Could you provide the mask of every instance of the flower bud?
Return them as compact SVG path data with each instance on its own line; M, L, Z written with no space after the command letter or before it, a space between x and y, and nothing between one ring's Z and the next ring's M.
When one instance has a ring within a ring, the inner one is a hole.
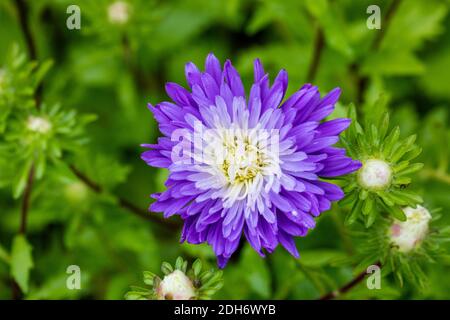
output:
M358 173L358 180L361 186L367 189L378 190L388 187L391 181L392 177L392 170L388 163L382 160L374 159L369 159L363 163L362 167Z
M108 7L108 18L111 23L116 24L124 24L128 21L129 17L129 7L127 3L123 1L116 1Z
M50 122L46 119L42 117L30 116L27 121L27 128L31 131L44 134L48 132L51 128L52 126Z
M87 188L83 183L79 182L74 182L65 186L64 190L64 194L67 199L70 203L75 204L85 203L88 196L88 190Z
M189 300L195 298L195 292L194 287L192 282L181 270L176 270L164 277L156 290L157 294L159 300Z
M429 227L429 222L432 217L428 210L419 205L415 208L407 207L403 209L407 219L405 222L395 220L390 228L390 236L392 244L396 245L400 252L408 252L417 247L427 235Z

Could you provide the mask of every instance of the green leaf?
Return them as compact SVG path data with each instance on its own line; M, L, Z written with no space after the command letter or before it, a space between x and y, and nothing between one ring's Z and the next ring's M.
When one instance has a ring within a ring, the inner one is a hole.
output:
M146 285L148 285L152 286L153 284L154 279L156 276L155 274L149 271L144 271L143 274L143 280Z
M347 34L347 30L341 19L341 7L325 0L309 0L305 2L307 10L318 20L325 35L325 40L328 45L343 55L350 58L354 56L354 51L350 45Z
M30 170L32 165L32 161L27 161L24 166L23 164L16 176L15 181L13 185L13 196L15 199L19 198L25 189L29 173Z
M421 74L425 71L425 67L414 55L407 51L384 51L371 54L363 62L361 70L363 74L368 75L402 76L409 75L416 75Z
M195 277L198 277L201 271L202 267L202 263L200 259L196 259L193 264L192 267Z
M389 125L389 114L387 111L383 116L380 121L379 128L379 138L382 139L384 138L387 132Z
M406 175L417 172L418 171L423 168L424 164L422 163L415 163L400 171L396 173L396 176L401 176Z
M409 205L413 206L418 203L422 203L423 201L422 197L411 191L403 190L401 192L402 197L403 197L409 201Z
M167 275L173 272L174 271L173 268L170 263L166 262L163 262L161 266L161 271L166 275Z
M9 264L10 262L10 257L8 253L3 247L3 246L0 245L0 260L1 260Z
M368 215L373 209L374 205L374 201L372 197L367 197L369 198L365 199L364 204L363 202L362 212L364 215Z
M269 271L265 260L261 259L257 253L248 245L246 245L242 254L242 270L246 272L246 278L250 287L253 292L266 299L270 297L271 291L271 280Z
M178 257L176 260L175 265L175 269L180 270L182 270L183 264L184 262L182 257Z
M365 223L365 227L368 228L370 228L375 221L378 215L378 212L374 209L370 211L368 215L366 215Z
M14 238L11 253L11 274L14 279L18 284L21 289L24 293L28 292L29 275L31 270L34 266L32 255L32 248L24 235L20 234Z
M313 267L317 267L326 266L335 261L343 259L345 257L345 253L341 251L336 250L320 249L315 249L313 250L303 250L301 253L301 263L306 266Z
M405 140L403 141L395 148L390 156L390 160L393 162L396 162L401 159L404 154L410 150L413 145L415 141L417 136L414 134L409 137Z
M350 225L354 223L360 215L363 203L363 201L357 200L353 205L353 206L350 213L348 214L347 215L344 222L346 225Z
M392 149L397 142L400 135L400 128L397 126L392 130L385 140L383 144L383 153L384 157L386 157L390 154Z
M397 13L393 18L382 43L382 48L390 51L413 50L421 48L427 39L431 39L440 33L443 29L442 21L444 20L448 9L448 4L444 1L439 1L431 0L427 1L417 0L404 1L398 6Z
M352 204L357 200L359 193L356 191L350 193L349 194L348 192L344 199L340 200L339 203L340 206L343 207L347 205Z
M406 221L407 218L406 217L405 213L399 207L395 206L385 206L386 211L387 211L395 218L401 221Z

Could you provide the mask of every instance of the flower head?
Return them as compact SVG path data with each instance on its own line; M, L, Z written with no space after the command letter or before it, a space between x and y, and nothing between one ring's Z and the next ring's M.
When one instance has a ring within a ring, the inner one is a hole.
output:
M111 23L121 25L126 23L129 19L129 4L123 1L116 1L108 7L108 18Z
M409 252L422 242L429 230L429 223L432 217L428 210L419 205L415 208L409 207L404 208L403 210L408 220L402 222L402 221L395 220L391 226L390 231L390 237L392 244L398 247L399 251L404 252Z
M271 86L259 59L254 62L254 82L247 98L240 76L229 60L222 67L214 55L210 54L206 60L205 72L201 72L192 62L186 65L185 72L190 91L174 83L167 83L166 90L173 102L163 102L155 106L148 105L159 124L159 129L164 135L156 144L143 146L153 149L142 153L142 159L152 166L169 169L166 192L153 195L156 200L149 209L164 213L165 218L178 213L184 221L181 240L196 244L207 242L212 246L218 258L219 267L223 267L236 249L243 234L254 249L263 257L266 252L272 252L280 242L293 256L298 257L294 236L305 236L309 230L315 226L314 218L330 208L331 202L343 198L343 193L340 187L322 180L353 172L362 165L345 155L345 150L332 146L339 141L338 135L350 125L350 119L337 119L325 122L320 122L332 112L340 94L338 87L321 99L318 88L307 83L282 103L288 84L287 71L281 70Z
M158 299L163 300L189 300L195 298L195 292L194 287L192 282L181 270L176 270L169 274L165 276L163 280L160 282L159 286L156 290Z
M421 153L421 148L415 144L416 135L412 135L405 139L400 139L400 131L399 126L389 130L389 113L380 111L384 109L380 106L382 99L371 106L369 122L366 118L363 127L357 120L355 107L349 107L349 117L354 121L341 137L341 142L351 157L362 162L362 168L353 174L347 175L344 180L346 198L339 202L341 206L347 205L351 208L345 219L346 224L352 224L359 220L364 221L366 227L370 227L384 212L401 221L407 220L405 214L401 208L407 206L413 207L422 202L422 198L409 187L412 181L411 175L423 167L423 163L413 163L414 159Z
M42 117L34 116L30 116L27 121L27 128L31 131L44 134L50 131L52 127L52 125L48 119Z

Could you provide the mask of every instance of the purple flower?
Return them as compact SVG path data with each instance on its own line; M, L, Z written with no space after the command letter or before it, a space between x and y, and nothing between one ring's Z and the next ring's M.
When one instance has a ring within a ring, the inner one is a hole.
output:
M175 83L166 83L166 91L173 102L162 102L155 106L149 105L164 137L159 138L156 145L142 145L151 149L142 153L142 158L148 165L169 169L165 192L152 195L156 201L149 207L152 211L163 212L166 218L178 213L185 222L180 240L195 244L206 242L211 245L218 259L218 265L223 268L238 246L243 233L252 247L264 258L265 251L270 253L280 244L295 257L299 257L294 240L294 236L305 236L310 229L315 227L315 218L330 208L331 202L341 199L344 195L340 187L322 180L353 172L360 167L360 163L346 156L344 149L333 147L339 140L338 135L350 125L350 119L338 119L320 122L333 111L341 91L337 87L321 99L318 88L307 83L282 103L288 83L286 70L281 70L271 86L259 59L254 61L254 82L247 98L239 75L228 59L222 69L219 61L213 54L209 54L206 60L205 72L201 72L193 63L188 63L184 69L191 92Z

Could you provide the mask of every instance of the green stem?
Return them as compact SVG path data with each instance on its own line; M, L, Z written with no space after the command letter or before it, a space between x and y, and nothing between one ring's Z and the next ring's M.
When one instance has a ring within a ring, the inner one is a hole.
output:
M379 50L393 18L397 10L401 3L401 0L393 0L391 4L387 10L384 19L383 17L384 24L382 28L378 32L370 48L372 52ZM357 101L360 105L363 101L364 93L366 90L369 80L368 76L360 76L360 67L355 62L350 66L351 72L355 75L357 86Z
M313 51L311 59L311 63L307 74L306 80L311 83L314 81L318 70L323 49L325 44L325 40L323 32L319 24L316 28L316 33Z
M319 300L331 300L340 296L344 294L352 289L364 280L367 274L366 270L364 270L360 273L354 278L352 280L342 287L334 291L328 293L319 298ZM379 262L378 262L374 264L380 267L381 267L381 263Z
M151 220L164 227L169 229L173 231L178 231L180 226L178 223L173 220L169 220L161 218L156 215L152 215L147 211L133 204L127 200L123 198L117 197L118 204L123 208L139 217L147 220ZM96 193L100 194L104 192L103 188L97 183L84 174L74 166L70 164L70 168L76 177L77 177L87 186Z
M428 179L432 179L448 184L450 184L450 175L444 171L431 169L426 168L422 170L421 174L424 178Z

